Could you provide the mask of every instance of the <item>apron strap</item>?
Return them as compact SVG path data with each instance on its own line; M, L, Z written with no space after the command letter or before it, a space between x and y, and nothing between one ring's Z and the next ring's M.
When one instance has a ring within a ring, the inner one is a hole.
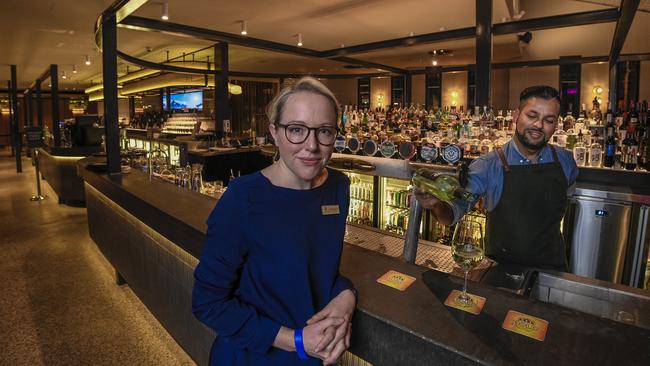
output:
M503 167L506 172L508 172L510 171L510 167L505 156L501 147L495 147L495 149L502 163Z
M549 144L549 145L551 149L553 158L556 163L559 161L556 149L554 145L553 144Z

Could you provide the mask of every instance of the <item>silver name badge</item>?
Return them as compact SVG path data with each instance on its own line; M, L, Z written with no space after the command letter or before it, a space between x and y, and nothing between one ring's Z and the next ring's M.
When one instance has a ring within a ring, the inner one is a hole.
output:
M322 205L321 207L322 215L337 215L340 213L339 206L337 205Z

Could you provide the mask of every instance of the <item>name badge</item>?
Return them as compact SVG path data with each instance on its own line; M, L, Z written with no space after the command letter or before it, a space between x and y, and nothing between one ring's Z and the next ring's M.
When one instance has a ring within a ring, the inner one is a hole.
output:
M321 207L322 215L337 215L340 213L338 205L322 205Z

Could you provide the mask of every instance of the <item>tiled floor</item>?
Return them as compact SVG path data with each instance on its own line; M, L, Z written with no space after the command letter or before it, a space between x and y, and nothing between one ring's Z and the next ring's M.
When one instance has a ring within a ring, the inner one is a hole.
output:
M45 181L42 187L47 199L41 202L30 202L29 198L35 191L34 170L29 159L23 159L23 173L15 173L15 161L6 150L0 150L0 295L0 365L185 365L194 363L147 310L128 287L115 285L110 267L88 235L85 209L57 204L56 196Z

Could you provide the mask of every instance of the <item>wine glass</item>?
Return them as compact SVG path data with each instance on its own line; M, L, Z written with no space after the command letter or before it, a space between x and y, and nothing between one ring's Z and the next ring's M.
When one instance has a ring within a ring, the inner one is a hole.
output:
M457 223L452 240L451 249L453 260L464 270L464 284L462 293L458 296L457 301L464 306L470 306L472 302L471 298L467 293L467 282L468 272L479 264L483 260L484 252L484 244L482 228L481 224L469 218L464 218Z

